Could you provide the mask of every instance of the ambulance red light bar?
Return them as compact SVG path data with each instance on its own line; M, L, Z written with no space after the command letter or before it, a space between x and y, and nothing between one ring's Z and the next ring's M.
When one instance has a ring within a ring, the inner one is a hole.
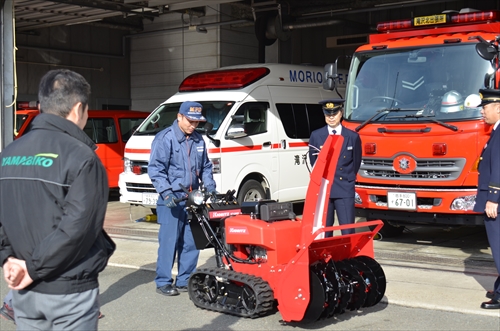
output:
M179 88L179 92L211 90L241 89L269 74L270 70L268 68L258 67L256 68L234 69L220 70L193 74L184 79Z
M500 17L500 11L494 10L489 11L484 11L464 13L457 13L441 14L426 16L416 17L412 19L408 19L384 22L379 23L377 26L377 31L381 32L385 32L401 30L407 30L413 28L423 28L432 26L447 25L452 25L489 22L498 21Z

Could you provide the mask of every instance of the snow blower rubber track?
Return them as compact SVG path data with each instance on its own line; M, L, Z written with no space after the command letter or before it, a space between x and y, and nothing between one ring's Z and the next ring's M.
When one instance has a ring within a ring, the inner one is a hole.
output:
M188 289L190 298L197 307L205 309L247 318L255 318L264 315L273 309L274 301L273 292L268 283L259 277L240 273L234 271L215 268L203 268L198 270L190 277Z

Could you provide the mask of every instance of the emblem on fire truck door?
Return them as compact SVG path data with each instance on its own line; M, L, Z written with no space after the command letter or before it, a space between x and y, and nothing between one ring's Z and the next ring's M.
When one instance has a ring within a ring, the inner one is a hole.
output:
M406 155L401 155L397 157L396 157L393 162L393 167L398 173L407 174L411 173L412 172L416 169L416 163L415 159L410 156Z

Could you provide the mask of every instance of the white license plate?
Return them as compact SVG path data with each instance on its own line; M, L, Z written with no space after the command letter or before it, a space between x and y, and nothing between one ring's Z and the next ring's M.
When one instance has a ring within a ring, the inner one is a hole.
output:
M412 210L416 210L416 193L400 192L387 192L387 196L388 206L389 209L399 209Z
M142 203L146 205L156 205L158 200L158 194L156 193L143 193L142 196Z

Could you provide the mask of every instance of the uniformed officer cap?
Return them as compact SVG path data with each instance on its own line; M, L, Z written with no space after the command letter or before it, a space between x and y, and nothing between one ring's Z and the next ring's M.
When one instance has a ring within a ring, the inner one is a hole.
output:
M490 103L494 103L499 102L500 104L500 90L496 89L481 89L480 88L479 93L481 99L481 103L480 106L483 106Z
M327 100L324 100L319 102L322 106L323 111L325 115L333 115L337 114L337 112L343 109L345 100L343 99L331 99Z

